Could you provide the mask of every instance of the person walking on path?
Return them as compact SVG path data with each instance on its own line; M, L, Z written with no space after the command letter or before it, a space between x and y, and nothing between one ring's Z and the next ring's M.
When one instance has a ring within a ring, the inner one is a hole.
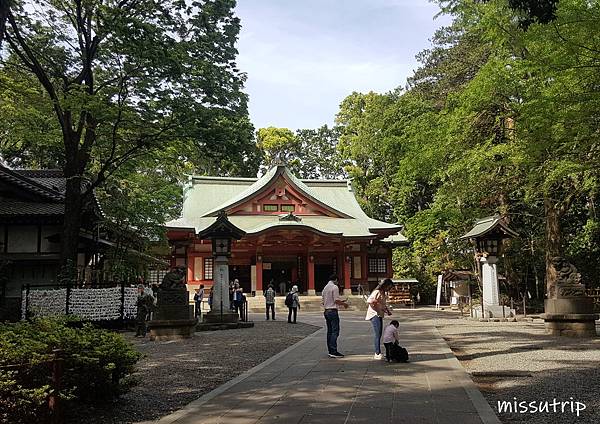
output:
M322 291L322 302L324 309L324 315L327 327L327 340L328 356L334 358L340 358L345 356L339 352L337 346L337 339L339 335L340 325L338 310L338 306L343 306L345 310L348 306L348 302L339 297L338 278L336 274L331 275L327 284Z
M268 287L264 294L266 303L266 320L269 320L269 311L270 309L271 313L272 320L275 320L275 292L272 285L270 283Z
M288 323L296 324L297 312L300 307L300 303L298 291L298 286L294 285L291 290L290 295L291 293L291 301L288 307L289 312L288 313ZM293 320L291 319L293 314Z
M370 295L367 300L368 308L366 315L365 320L371 321L373 327L374 337L374 359L382 359L381 348L381 341L383 326L383 318L385 314L390 315L392 314L386 303L386 293L394 285L391 279L387 278L378 284L375 290Z
M199 319L201 318L202 310L202 303L204 296L204 286L202 283L198 289L196 289L196 292L194 296L195 310L195 317Z

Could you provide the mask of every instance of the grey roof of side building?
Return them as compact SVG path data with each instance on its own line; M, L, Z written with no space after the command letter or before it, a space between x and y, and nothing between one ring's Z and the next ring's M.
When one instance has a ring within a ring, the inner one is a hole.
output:
M502 232L508 236L513 237L517 237L520 235L508 226L502 218L502 217L498 215L487 217L478 220L472 229L464 235L459 238L462 239L469 239L474 238L481 237L497 229L498 229Z
M231 178L192 176L184 189L183 216L166 224L168 228L187 228L198 233L213 223L218 212L234 207L254 195L266 189L280 176L314 202L335 213L339 217L300 215L301 220L297 222L281 221L278 215L230 215L229 219L235 225L250 234L257 234L276 227L307 229L326 234L348 237L384 238L375 233L380 231L391 237L395 243L407 243L406 239L400 232L401 226L380 221L368 217L358 203L348 180L301 180L292 175L286 167L281 166L273 168L261 178Z
M47 216L62 216L64 213L64 203L29 202L12 199L8 199L0 197L0 216L11 216L13 217L26 215Z
M45 169L41 170L27 169L13 169L0 164L0 180L4 181L9 184L22 190L28 194L21 198L20 193L15 196L5 197L0 196L0 215L11 219L21 216L49 216L58 217L64 215L64 207L66 183L62 170L56 169ZM93 205L99 217L105 217L98 201L95 196Z

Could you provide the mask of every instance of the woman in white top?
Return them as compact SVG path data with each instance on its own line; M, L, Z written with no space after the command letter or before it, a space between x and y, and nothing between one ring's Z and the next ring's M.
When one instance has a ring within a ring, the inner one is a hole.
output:
M384 279L376 288L367 299L368 307L365 320L371 321L374 333L374 351L375 349L374 359L382 359L381 348L381 340L383 325L383 318L385 314L390 315L392 314L386 303L386 293L393 287L393 283L391 279Z

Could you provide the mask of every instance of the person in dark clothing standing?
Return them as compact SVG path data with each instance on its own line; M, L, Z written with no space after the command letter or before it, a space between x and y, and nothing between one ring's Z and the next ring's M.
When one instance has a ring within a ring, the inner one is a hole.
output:
M244 321L244 311L245 297L243 293L243 288L237 283L234 284L234 294L233 298L234 304L234 311L238 314L241 321Z
M199 319L201 318L202 310L202 303L204 296L204 286L202 283L198 289L196 289L196 292L194 296L195 310L195 317Z
M269 320L269 311L271 311L271 314L272 320L275 320L275 292L273 286L270 284L264 294L266 303L266 320Z
M297 311L300 307L300 304L298 292L298 288L295 284L290 292L291 296L291 303L288 307L289 312L288 313L288 323L296 323L297 315ZM292 317L293 315L293 319L292 321Z
M154 297L146 293L145 292L145 287L141 283L138 287L138 296L136 302L136 332L135 337L146 337L147 327L146 323L154 303Z

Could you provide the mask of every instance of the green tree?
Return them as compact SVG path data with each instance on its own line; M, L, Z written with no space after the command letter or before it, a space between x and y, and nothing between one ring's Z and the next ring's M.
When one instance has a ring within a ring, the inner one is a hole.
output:
M396 271L433 281L433 275L449 267L464 267L473 262L471 248L458 240L476 218L495 213L502 213L521 234L521 238L505 244L504 269L515 290L521 291L530 280L538 281L545 262L548 270L550 256L568 253L574 262L583 265L584 279L592 280L598 272L589 260L589 248L599 236L595 210L598 190L598 135L594 117L598 115L598 50L596 40L600 24L597 6L584 2L564 0L552 7L552 15L543 15L507 0L481 2L463 1L440 1L446 12L454 17L452 25L439 31L434 38L434 46L419 56L422 66L409 81L407 90L380 94L353 93L342 102L337 121L342 128L339 147L365 208L374 216L403 221L412 244L409 248L395 253Z
M190 5L180 1L72 1L33 3L25 1L13 1L8 9L3 46L10 51L3 55L2 67L18 69L31 74L39 81L47 105L52 108L55 121L61 135L61 166L67 179L65 217L61 241L63 267L75 258L82 210L91 199L91 192L101 185L122 166L137 157L175 139L184 140L210 151L212 140L204 137L227 122L240 123L243 131L252 128L247 122L246 97L242 92L244 77L235 66L235 44L240 26L239 20L233 14L234 0L205 0Z
M337 179L345 176L343 167L344 165L337 149L340 133L340 129L335 126L331 128L326 125L324 125L317 129L301 129L297 130L295 136L298 144L299 158L301 163L299 174L302 178L312 178Z
M256 140L258 148L263 154L263 159L262 164L265 170L267 170L279 164L285 164L293 168L299 168L298 156L299 152L299 144L293 132L287 128L268 127L258 129L256 136Z
M317 129L298 129L295 134L289 129L272 127L262 128L257 131L257 147L262 153L262 166L264 171L278 164L286 164L299 178L338 178L344 175L342 160L337 150L340 133L337 127L329 128L326 124Z
M2 46L2 42L4 38L4 32L6 24L6 21L9 9L9 0L0 0L0 47Z

